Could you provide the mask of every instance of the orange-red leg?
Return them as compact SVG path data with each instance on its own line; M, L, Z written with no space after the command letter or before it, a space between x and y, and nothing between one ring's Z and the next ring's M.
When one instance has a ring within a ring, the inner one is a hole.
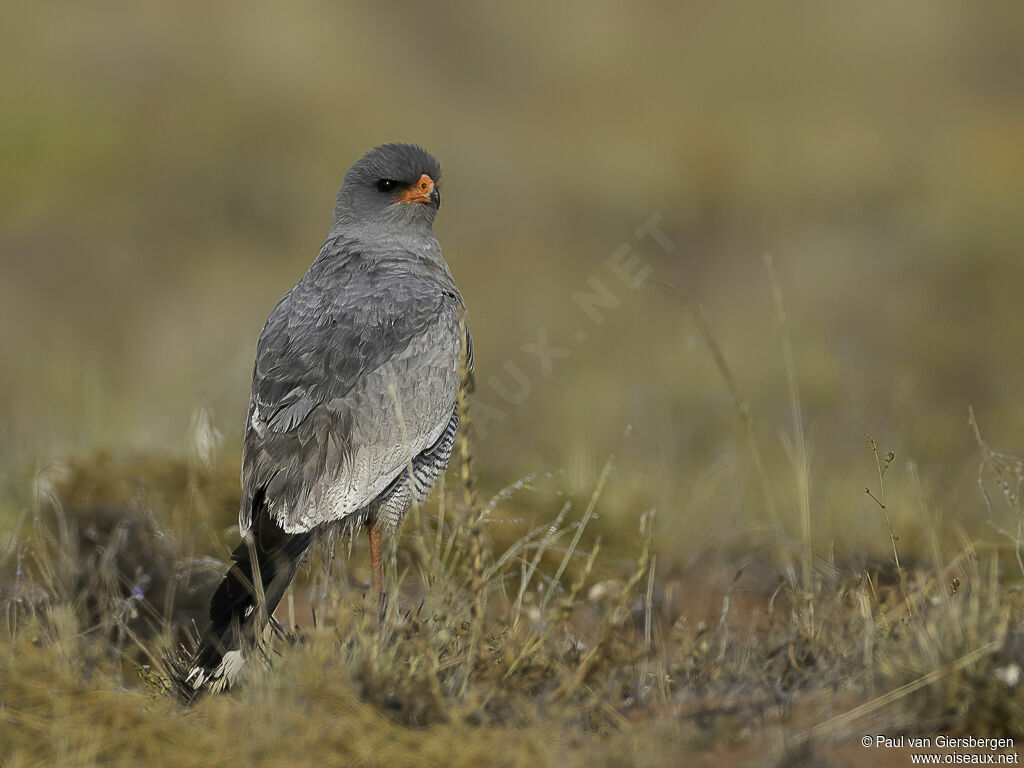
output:
M372 522L368 524L368 528L370 543L370 556L372 572L372 586L375 593L380 594L382 579L383 541L381 531Z

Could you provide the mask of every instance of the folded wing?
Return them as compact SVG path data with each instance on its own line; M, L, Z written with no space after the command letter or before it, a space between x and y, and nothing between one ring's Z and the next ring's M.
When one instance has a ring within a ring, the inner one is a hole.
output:
M357 513L379 496L416 456L436 442L448 424L458 391L462 335L459 322L461 298L432 280L404 274L399 278L350 269L341 279L338 291L329 295L306 289L302 281L279 303L268 320L259 341L243 453L242 480L243 491L239 522L243 534L251 524L253 501L261 492L270 514L287 533L299 532Z

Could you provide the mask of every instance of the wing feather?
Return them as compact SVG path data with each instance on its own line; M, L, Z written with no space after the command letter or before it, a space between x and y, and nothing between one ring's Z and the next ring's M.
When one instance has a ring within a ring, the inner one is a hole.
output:
M354 268L351 261L333 264L334 272L315 271L320 260L273 310L259 339L243 453L240 529L244 532L250 526L252 500L262 487L271 516L288 532L297 532L357 512L382 493L415 456L435 442L444 430L458 392L461 337L459 329L460 296L448 284L429 275L411 273L387 261L370 268Z

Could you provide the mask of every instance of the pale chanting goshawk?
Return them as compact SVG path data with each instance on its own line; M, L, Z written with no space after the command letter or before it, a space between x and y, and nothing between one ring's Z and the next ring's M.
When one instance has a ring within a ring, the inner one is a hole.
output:
M462 363L472 367L472 342L465 324L465 306L432 228L440 203L440 166L430 154L413 144L386 144L366 153L346 174L338 194L331 231L310 269L272 310L258 342L243 450L239 526L243 539L232 555L233 564L211 600L210 624L191 659L177 663L176 688L189 701L202 691L228 688L286 590L305 551L320 531L332 524L365 525L369 530L374 589L379 589L382 564L382 534L394 534L414 499L423 500L449 461L459 420L456 406Z

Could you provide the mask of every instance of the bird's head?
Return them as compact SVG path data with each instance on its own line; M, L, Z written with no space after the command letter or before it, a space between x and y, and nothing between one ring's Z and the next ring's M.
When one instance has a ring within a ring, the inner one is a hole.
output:
M440 205L440 166L435 158L418 146L391 142L374 148L353 165L346 174L337 198L333 227L363 226L380 227L393 231L430 229Z

